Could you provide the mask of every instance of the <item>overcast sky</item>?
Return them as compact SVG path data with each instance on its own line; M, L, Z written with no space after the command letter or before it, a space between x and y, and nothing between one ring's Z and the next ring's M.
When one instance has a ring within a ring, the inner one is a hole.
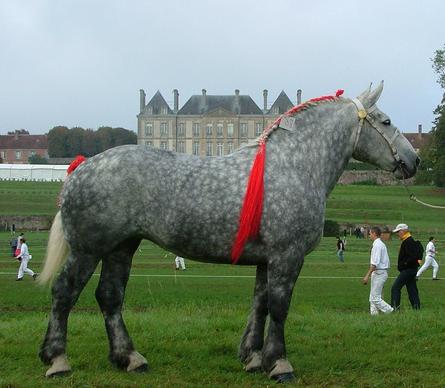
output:
M22 127L34 134L47 133L54 125L79 126L96 129L103 125L136 129L139 110L139 89L145 89L148 101L158 89L172 106L172 89L178 88L181 107L192 94L200 94L203 87L210 94L232 94L236 88L243 94L250 94L262 108L262 89L268 89L270 104L283 89L294 102L298 88L303 89L303 100L334 92L339 88L345 89L345 97L355 97L372 82L385 81L385 88L379 106L403 132L415 132L419 123L429 132L433 118L433 111L440 101L443 92L437 83L430 59L445 43L445 0L367 0L312 0L219 0L121 0L0 0L0 135Z

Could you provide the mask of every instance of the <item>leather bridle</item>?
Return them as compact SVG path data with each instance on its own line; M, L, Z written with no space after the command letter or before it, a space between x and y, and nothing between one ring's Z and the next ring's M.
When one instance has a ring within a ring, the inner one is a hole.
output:
M354 151L356 147L361 133L361 131L365 120L379 133L389 146L392 152L393 156L396 161L397 165L392 172L394 173L399 167L404 175L403 167L404 169L405 164L400 157L394 144L395 140L401 135L400 131L396 127L394 133L391 138L380 128L376 121L371 115L377 108L375 104L367 110L364 107L362 103L359 99L355 98L352 101L357 109L358 110L359 124L354 143Z

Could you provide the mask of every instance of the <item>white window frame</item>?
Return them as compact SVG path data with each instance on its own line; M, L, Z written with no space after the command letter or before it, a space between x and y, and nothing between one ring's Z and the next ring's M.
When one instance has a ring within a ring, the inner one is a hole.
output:
M224 154L224 143L218 142L216 146L216 155L219 156L223 156Z
M183 141L178 141L177 146L177 152L181 153L185 153L185 142Z
M161 141L160 144L160 149L164 150L168 150L168 142L166 141Z
M247 136L248 138L248 127L247 123L240 123L240 137L246 138Z
M17 160L21 160L22 155L22 151L18 150L16 150L15 153L15 159Z
M192 151L193 155L200 155L200 143L199 141L195 141L194 143L193 141L193 149Z
M146 122L145 125L145 136L153 136L153 123L151 122Z
M233 153L234 149L234 145L233 142L228 142L227 145L227 154L229 154Z
M260 136L262 134L263 130L262 123L257 122L255 125L255 134L256 136Z
M167 137L168 137L169 128L168 127L168 122L161 122L160 125L160 136Z
M232 123L228 123L227 126L227 137L229 138L233 138L234 136L234 124Z
M199 139L200 135L200 124L198 123L193 123L193 137L198 137Z
M217 129L216 131L217 137L223 137L223 125L222 123L218 123L217 125Z
M185 136L185 124L184 122L180 122L178 125L178 136L183 137Z
M213 156L213 142L207 142L206 145L206 156Z
M206 126L206 137L212 137L213 135L213 125L212 123L208 123Z

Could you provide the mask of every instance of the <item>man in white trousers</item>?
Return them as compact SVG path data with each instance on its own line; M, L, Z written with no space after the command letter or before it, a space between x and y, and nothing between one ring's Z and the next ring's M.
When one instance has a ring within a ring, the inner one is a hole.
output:
M371 277L371 287L369 299L370 305L370 311L371 315L377 315L381 312L387 314L393 312L394 309L382 299L382 293L384 285L388 277L388 272L390 265L389 257L388 255L386 246L380 238L381 234L381 229L378 227L372 227L370 231L370 237L373 243L370 260L370 267L363 279L363 284L367 284L370 277Z
M418 271L416 275L416 279L418 279L425 270L432 266L433 268L433 280L438 280L437 275L439 269L439 265L435 259L436 253L435 242L436 242L434 237L430 237L425 252L425 261L421 268Z
M175 260L175 264L176 270L182 269L180 270L186 270L185 263L185 262L184 258L180 257L181 256L176 256Z
M33 257L29 254L27 243L26 245L26 239L22 236L21 243L20 253L17 257L17 261L18 259L21 263L18 271L17 279L15 280L19 281L23 280L24 274L26 273L33 277L34 281L35 280L37 275L30 269L28 268L28 264L29 260Z

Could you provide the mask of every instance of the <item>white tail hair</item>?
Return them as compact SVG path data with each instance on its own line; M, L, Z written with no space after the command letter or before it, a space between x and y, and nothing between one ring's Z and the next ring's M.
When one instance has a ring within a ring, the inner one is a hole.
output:
M64 237L61 213L59 210L55 217L50 231L46 254L43 270L42 271L37 278L40 284L44 284L52 282L58 270L65 260L69 250L69 246Z

